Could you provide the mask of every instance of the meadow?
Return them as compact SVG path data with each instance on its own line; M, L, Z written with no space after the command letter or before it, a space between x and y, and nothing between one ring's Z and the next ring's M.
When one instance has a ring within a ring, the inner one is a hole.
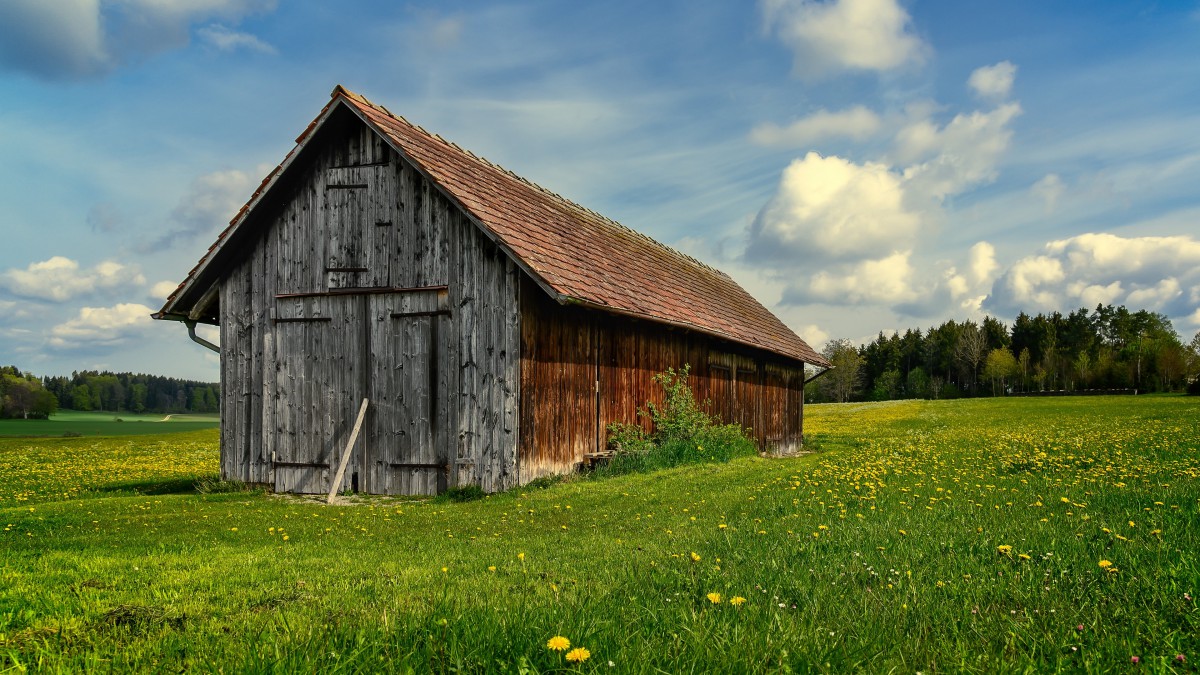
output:
M125 412L91 412L67 410L60 410L45 420L0 419L0 437L45 437L69 435L74 436L104 436L158 434L216 428L219 424L219 415L183 414L140 414Z
M1195 672L1200 650L1200 399L1152 396L897 402L807 406L805 425L812 454L789 458L750 458L598 480L580 479L464 502L371 499L357 505L331 506L217 483L216 431L104 439L0 440L0 671L507 672Z

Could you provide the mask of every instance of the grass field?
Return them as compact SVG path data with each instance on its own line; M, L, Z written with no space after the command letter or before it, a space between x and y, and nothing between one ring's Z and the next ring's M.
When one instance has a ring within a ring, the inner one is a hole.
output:
M67 434L77 434L85 436L112 436L156 434L216 428L219 424L219 415L175 414L169 416L161 414L138 414L123 412L88 412L61 410L45 420L0 419L0 437L40 437L63 436Z
M127 438L0 440L0 670L79 671L448 672L990 672L1112 671L1195 672L1200 648L1200 399L1178 397L1090 397L809 406L805 425L816 454L788 459L748 459L603 480L579 480L462 503L398 500L337 507L254 492L196 493L190 486L217 470L215 431ZM546 644L558 635L588 652L551 650Z

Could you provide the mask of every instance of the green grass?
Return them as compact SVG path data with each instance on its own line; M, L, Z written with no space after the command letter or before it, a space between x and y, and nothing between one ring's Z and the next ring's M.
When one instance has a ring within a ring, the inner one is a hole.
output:
M139 414L123 412L89 412L62 410L45 420L0 419L0 437L39 437L62 436L69 434L87 436L114 436L156 434L216 428L219 424L219 415L181 414Z
M914 402L806 407L806 427L820 453L789 459L745 458L601 480L578 480L461 503L377 500L361 506L334 506L246 491L195 493L187 483L213 477L216 460L216 432L101 440L0 441L0 669L52 671L551 672L574 669L607 672L977 672L1126 671L1134 655L1149 672L1194 672L1200 651L1200 402L1181 396ZM556 634L590 650L591 658L575 667L544 645Z

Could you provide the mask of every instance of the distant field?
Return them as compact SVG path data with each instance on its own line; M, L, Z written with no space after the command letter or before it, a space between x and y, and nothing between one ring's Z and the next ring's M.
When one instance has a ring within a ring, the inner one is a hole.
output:
M190 431L214 428L219 425L219 414L203 415L173 414L169 416L162 414L145 414L102 412L86 412L61 410L48 420L32 420L6 419L0 420L0 437L38 437L61 436L72 433L88 436L118 436Z
M750 458L601 480L574 480L542 489L526 488L468 503L373 499L356 506L333 506L217 484L217 431L119 438L0 439L0 672L299 672L908 673L1197 672L1200 638L1200 398L1139 396L808 405L805 426L814 454L782 459ZM570 641L576 663L547 645L556 635Z

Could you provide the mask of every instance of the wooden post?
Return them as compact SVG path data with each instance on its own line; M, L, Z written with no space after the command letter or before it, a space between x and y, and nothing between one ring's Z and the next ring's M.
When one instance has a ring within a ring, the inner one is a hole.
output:
M361 428L368 406L368 399L364 397L360 409L350 437L343 452L339 466L334 479L331 484L327 499L327 504L332 504L334 498L343 479L351 453L353 447Z

